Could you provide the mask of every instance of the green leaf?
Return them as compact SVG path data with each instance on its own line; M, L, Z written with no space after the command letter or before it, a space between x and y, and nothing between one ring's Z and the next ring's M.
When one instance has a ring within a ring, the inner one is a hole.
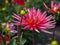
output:
M0 45L4 45L3 41L2 43L1 41Z
M14 38L13 43L12 45L16 45L16 38L15 40Z
M16 40L17 36L16 36L12 38L10 42L10 45L17 45Z
M20 37L20 45L24 45L26 43L26 39L23 38L23 32Z

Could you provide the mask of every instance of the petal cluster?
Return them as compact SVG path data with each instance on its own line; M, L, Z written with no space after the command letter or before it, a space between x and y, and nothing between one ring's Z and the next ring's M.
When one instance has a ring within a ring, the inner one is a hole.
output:
M7 24L9 23L2 23L2 29L3 27L6 31L7 30L12 33L17 33L16 29L15 31L14 28L14 24L13 23Z
M50 8L44 3L43 3L45 7L49 10L50 13L60 13L60 3L55 3L54 5L54 1L51 1L51 8Z
M54 28L55 26L55 21L50 20L52 19L52 18L51 14L50 16L47 16L46 11L42 13L41 12L38 8L38 10L35 10L33 7L32 9L28 9L28 13L26 14L24 15L26 16L21 17L15 14L14 13L13 18L18 19L14 21L16 25L21 26L23 26L23 29L28 29L32 31L33 31L33 30L37 32L42 31L48 33L52 33L46 30L47 29Z

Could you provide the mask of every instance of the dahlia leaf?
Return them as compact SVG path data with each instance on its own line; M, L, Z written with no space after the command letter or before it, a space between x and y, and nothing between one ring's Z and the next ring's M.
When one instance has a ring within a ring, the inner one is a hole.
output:
M22 32L20 39L20 45L24 45L26 43L26 39L25 39L21 36L23 36L23 34Z

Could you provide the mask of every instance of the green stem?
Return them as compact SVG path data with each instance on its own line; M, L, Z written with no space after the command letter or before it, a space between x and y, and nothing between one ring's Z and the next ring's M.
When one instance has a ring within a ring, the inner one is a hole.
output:
M52 36L53 39L51 40L55 40L55 29L53 32L53 38Z
M59 16L60 15L56 14L54 16L54 20L57 21Z
M18 25L17 27L18 33L17 43L18 41L17 45L19 45L20 41L20 33L22 31L18 29Z
M32 41L33 45L35 45L34 33L34 31L32 31Z
M17 45L20 45L20 39L21 33L20 35L21 31L21 30L20 31L17 25L18 35L18 41ZM21 21L22 23L22 18ZM21 27L19 28L21 29Z

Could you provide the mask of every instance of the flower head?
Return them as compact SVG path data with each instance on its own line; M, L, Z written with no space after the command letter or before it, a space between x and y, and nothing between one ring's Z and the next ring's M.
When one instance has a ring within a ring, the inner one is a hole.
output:
M21 10L20 12L21 16L25 15L26 11L25 13L25 10Z
M58 42L55 40L54 39L51 43L51 45L58 45Z
M0 35L0 43L5 42L6 42L10 41L11 37L9 35L5 34L6 35Z
M20 6L24 6L24 0L13 0L14 3Z
M30 29L31 31L35 30L33 31L39 32L39 30L44 31L42 32L51 33L45 29L48 29L56 27L55 26L55 21L51 21L52 17L51 15L49 16L47 16L46 11L42 13L41 12L38 8L37 12L33 7L33 9L29 9L27 14L25 14L25 16L23 18L15 14L14 13L13 18L17 19L19 21L15 21L14 20L15 24L22 26L24 26L23 30L24 29Z
M6 35L3 35L3 41L7 43L11 40L11 38L8 34L4 34Z
M50 13L60 13L60 3L53 4L55 3L52 1L51 2L51 8L50 8L44 3L43 3L45 7L49 10Z
M4 42L3 41L3 38L0 34L0 43Z
M15 31L14 28L14 24L13 23L7 24L9 23L2 23L2 28L3 28L7 31L13 33L17 33L16 29Z

